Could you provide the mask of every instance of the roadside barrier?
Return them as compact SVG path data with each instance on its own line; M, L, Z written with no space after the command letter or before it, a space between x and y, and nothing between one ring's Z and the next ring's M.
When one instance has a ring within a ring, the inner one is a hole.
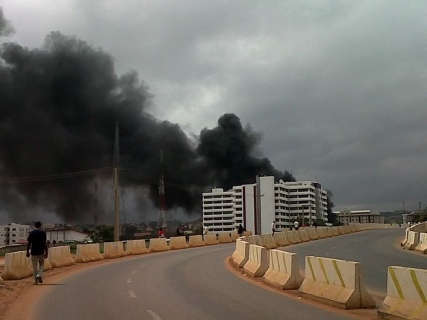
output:
M345 235L346 234L343 226L339 226L337 227L338 231L338 235Z
M258 235L255 235L247 237L247 242L249 242L251 244L262 246L262 244L261 237Z
M278 247L283 247L289 245L289 243L286 237L285 233L281 232L275 232L274 236L273 234L273 239L277 246Z
M415 248L415 250L420 251L425 254L427 251L427 233L420 233L420 237L418 245Z
M347 309L368 308L375 308L375 302L367 292L365 288L362 276L360 263L327 258L316 257L312 256L306 256L305 263L305 278L299 290L302 293L316 300L324 302L336 306Z
M322 239L327 237L325 233L325 228L321 227L317 227L319 228L315 228L316 233L319 239Z
M249 256L248 260L244 266L244 270L250 275L254 277L261 277L264 275L268 268L267 250L261 246L255 245L249 245Z
M221 244L227 243L231 243L232 241L232 240L229 233L218 233L218 242Z
M356 229L354 225L352 224L349 225L350 231L352 233L356 232Z
M409 231L408 234L408 240L404 245L407 249L412 250L417 246L420 241L420 234L419 232Z
M128 240L127 243L126 252L124 252L128 255L135 255L144 254L149 252L147 247L146 244L145 239L141 239L143 240Z
M262 234L261 237L261 242L263 247L267 249L273 249L277 248L277 246L274 240L272 235L270 234Z
M33 275L31 263L31 259L26 257L26 251L20 251L12 253L6 253L5 258L4 265L4 269L1 276L4 280L18 280Z
M230 237L231 235L231 239L233 243L234 242L239 238L239 233L238 235L237 231L232 231Z
M252 236L252 232L250 231L244 231L243 234L243 236Z
M233 262L240 268L242 268L247 262L249 258L249 248L250 244L247 242L240 240L236 240L236 249L232 257Z
M119 241L117 242L105 242L104 245L104 251L103 255L104 259L112 259L121 257L125 256L125 254L123 246L123 242Z
M300 238L302 242L306 242L310 241L310 239L308 235L308 230L306 229L302 230L299 230L299 238Z
M338 228L339 227L334 226L336 227L330 227L330 232L332 236L337 236L339 235Z
M348 225L344 225L346 226L343 226L345 234L350 234L351 232L350 226Z
M309 238L311 239L309 240L318 240L319 238L316 232L315 228L308 228L307 230Z
M204 235L204 239L205 245L212 245L219 244L219 240L218 242L216 234L212 233L209 233L209 234Z
M68 266L75 264L75 262L71 254L70 250L70 246L60 246L56 247L52 247L48 249L48 259L53 268L58 268Z
M161 252L170 250L170 249L167 243L166 238L152 238L151 240L150 238L149 251L150 252Z
M427 319L427 298L426 300L427 290L426 286L427 282L427 270L395 266L390 266L388 269L387 288L387 294L385 299L379 309L378 314L389 319L389 315L393 318L406 319L423 320Z
M300 274L298 265L297 254L278 250L270 250L269 254L269 267L264 276L265 280L269 283L283 290L287 290L298 289L303 281L303 279Z
M296 238L294 233L291 231L284 231L285 234L290 244L296 244L301 242L300 237Z
M99 243L94 243L92 244L87 244L77 245L77 249L75 258L75 262L78 263L83 263L101 260L105 258L101 255L100 250Z
M184 249L189 247L188 246L185 236L180 236L178 237L170 237L170 241L169 246L170 250Z
M190 248L197 247L205 246L205 243L203 239L202 235L194 235L189 237L189 246Z

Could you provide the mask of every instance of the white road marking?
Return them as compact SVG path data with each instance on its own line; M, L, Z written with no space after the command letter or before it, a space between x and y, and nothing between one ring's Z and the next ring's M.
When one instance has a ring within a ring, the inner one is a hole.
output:
M156 320L162 320L154 311L150 310L146 310L148 314L150 314L151 317Z
M134 270L134 272L133 270L131 274L135 274L137 271L138 270Z
M144 264L140 266L137 268L142 268L146 266L146 264Z
M136 297L135 293L131 290L128 291L128 292L131 298L136 298Z
M128 284L132 283L131 282L131 278L128 278L127 281Z

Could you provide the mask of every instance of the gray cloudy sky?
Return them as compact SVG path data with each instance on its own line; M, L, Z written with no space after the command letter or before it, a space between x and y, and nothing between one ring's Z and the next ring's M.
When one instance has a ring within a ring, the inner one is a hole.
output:
M135 68L155 96L155 106L151 112L159 118L178 123L189 134L198 134L203 127L214 127L219 116L226 112L236 113L244 124L250 123L255 130L263 133L262 151L279 170L290 170L298 180L316 179L333 192L336 209L370 209L383 211L401 209L403 199L407 209L414 209L420 201L427 206L427 1L422 1L208 1L67 1L1 0L5 17L12 22L16 32L11 39L29 47L41 46L47 33L54 31L76 36L112 54L119 74Z

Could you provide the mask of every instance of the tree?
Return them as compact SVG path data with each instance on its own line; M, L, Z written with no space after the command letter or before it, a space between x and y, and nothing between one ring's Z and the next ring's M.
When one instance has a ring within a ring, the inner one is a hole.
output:
M333 194L332 191L328 190L326 190L327 192L327 210L328 222L334 225L336 225L338 224L337 215L334 213L333 212L332 208L335 206L333 202L332 201Z
M91 238L95 241L99 241L110 242L114 241L114 227L110 226L100 225L101 226L97 226L94 234Z

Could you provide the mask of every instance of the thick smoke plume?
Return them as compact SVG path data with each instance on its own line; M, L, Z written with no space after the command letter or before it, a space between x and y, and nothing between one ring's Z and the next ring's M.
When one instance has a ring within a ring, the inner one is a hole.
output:
M158 182L161 175L166 177L167 208L180 207L190 213L200 212L201 192L213 186L228 188L235 184L253 182L256 174L274 175L285 180L294 180L291 174L274 169L269 160L256 158L253 154L260 141L260 136L249 128L243 128L238 117L233 114L226 114L220 117L217 128L203 130L198 141L190 139L178 125L156 119L148 112L153 106L153 98L144 84L133 71L121 76L116 74L112 57L100 49L96 49L81 40L54 32L47 36L43 47L36 49L25 48L15 43L3 44L0 54L0 175L0 213L13 217L36 210L53 212L67 221L92 221L94 196L94 180L101 184L111 181L111 171L64 179L20 182L5 178L42 176L76 172L113 166L113 159L115 122L118 121L120 128L120 165L123 169L121 176L121 187L140 189L145 185L153 202L158 203ZM0 10L0 36L10 29ZM158 160L163 149L163 164Z

